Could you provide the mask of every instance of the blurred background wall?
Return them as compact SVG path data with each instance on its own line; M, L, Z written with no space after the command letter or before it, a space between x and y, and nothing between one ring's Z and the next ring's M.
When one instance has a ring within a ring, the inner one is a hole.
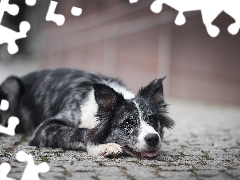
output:
M227 27L235 21L229 16L223 12L217 17L213 23L219 27L221 31L217 38L211 38L208 34L202 21L200 11L185 13L187 20L183 26L179 26L175 25L174 21L178 12L165 5L161 14L155 14L150 10L150 6L153 0L139 0L139 2L131 5L128 0L55 0L59 2L56 11L57 14L63 14L66 19L64 26L58 26L53 22L48 22L44 20L51 0L38 0L34 7L26 7L23 0L10 0L11 3L20 4L22 8L18 16L14 17L6 15L2 24L10 28L18 30L19 23L23 20L29 21L32 26L27 38L17 41L20 48L20 52L13 56L8 54L5 45L0 45L0 66L4 67L4 71L9 71L9 74L15 74L8 67L15 62L19 62L15 66L15 70L22 65L24 71L28 72L32 69L58 68L63 67L82 69L101 73L122 79L134 92L154 79L161 76L168 75L164 83L165 89L165 94L170 97L202 100L210 102L233 104L240 104L240 33L234 36L227 33ZM83 9L82 15L78 17L74 17L71 13L72 5ZM39 65L35 68L27 68L33 66L33 62Z

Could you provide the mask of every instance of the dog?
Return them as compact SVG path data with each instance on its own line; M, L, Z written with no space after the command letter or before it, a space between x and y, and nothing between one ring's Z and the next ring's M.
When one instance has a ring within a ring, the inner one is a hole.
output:
M56 69L52 70L44 70L30 73L22 77L10 76L0 85L0 99L7 99L11 105L7 111L1 111L0 122L5 125L8 118L12 115L17 116L20 120L20 125L26 134L31 136L29 143L30 146L58 148L69 150L83 150L94 156L102 156L107 157L112 156L116 157L122 154L128 155L139 158L145 158L149 159L156 158L161 147L165 127L171 129L175 122L168 116L167 105L164 99L162 82L166 77L153 80L147 86L143 87L135 94L131 91L118 79L105 76L101 74L72 69Z

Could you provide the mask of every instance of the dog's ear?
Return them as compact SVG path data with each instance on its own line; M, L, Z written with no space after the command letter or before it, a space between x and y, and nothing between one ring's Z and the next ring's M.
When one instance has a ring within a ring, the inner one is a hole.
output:
M161 120L161 124L164 128L165 127L169 129L172 128L175 124L175 123L172 118L171 118L166 114L162 114L161 116L162 116Z
M139 96L149 100L153 100L156 103L164 103L163 90L163 86L162 82L166 77L165 75L164 77L157 79L156 79L151 82L146 86L140 89L138 93Z
M124 98L121 94L117 93L114 89L104 84L94 83L93 86L96 103L98 104L98 111L96 115L96 117L98 117L99 122L96 127L92 128L94 129L89 129L86 135L87 142L88 141L92 143L100 143L107 137L110 132L111 126L111 121L112 113L115 107L120 105L124 100Z
M113 110L115 106L119 103L124 100L123 96L115 91L114 89L104 84L94 83L93 86L95 99L100 109L104 109L104 111L109 111Z
M157 107L158 115L159 113L159 118L161 122L161 127L164 128L164 127L168 128L172 128L173 127L175 123L174 122L167 114L167 109L166 109L168 105L164 103L166 102L164 100L163 85L162 83L166 76L163 77L158 79L156 79L151 82L145 87L141 88L138 93L138 96L146 99L154 103L154 107ZM163 135L162 133L162 129L160 131L161 136Z

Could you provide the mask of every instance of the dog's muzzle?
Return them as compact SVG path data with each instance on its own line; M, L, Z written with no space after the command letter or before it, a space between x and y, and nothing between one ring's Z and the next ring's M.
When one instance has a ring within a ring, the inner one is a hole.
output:
M126 152L132 156L136 157L141 158L153 159L157 157L159 151L161 146L161 141L158 135L159 134L151 133L149 134L147 134L144 138L144 140L147 146L146 149L139 152L140 151L135 151L134 148L132 148L126 145L124 147L125 152Z
M154 133L150 134L148 134L148 135L144 137L146 138L144 138L147 144L151 147L155 147L159 142L159 136L156 134L152 134Z

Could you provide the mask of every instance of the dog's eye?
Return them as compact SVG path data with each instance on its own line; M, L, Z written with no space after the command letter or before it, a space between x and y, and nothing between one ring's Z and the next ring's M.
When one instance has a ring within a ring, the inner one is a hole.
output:
M148 122L155 123L156 122L156 118L155 117L151 115L152 116L149 116L148 120L150 121Z
M150 116L146 116L146 121L151 125L156 126L157 124L157 118L155 116L151 115Z

